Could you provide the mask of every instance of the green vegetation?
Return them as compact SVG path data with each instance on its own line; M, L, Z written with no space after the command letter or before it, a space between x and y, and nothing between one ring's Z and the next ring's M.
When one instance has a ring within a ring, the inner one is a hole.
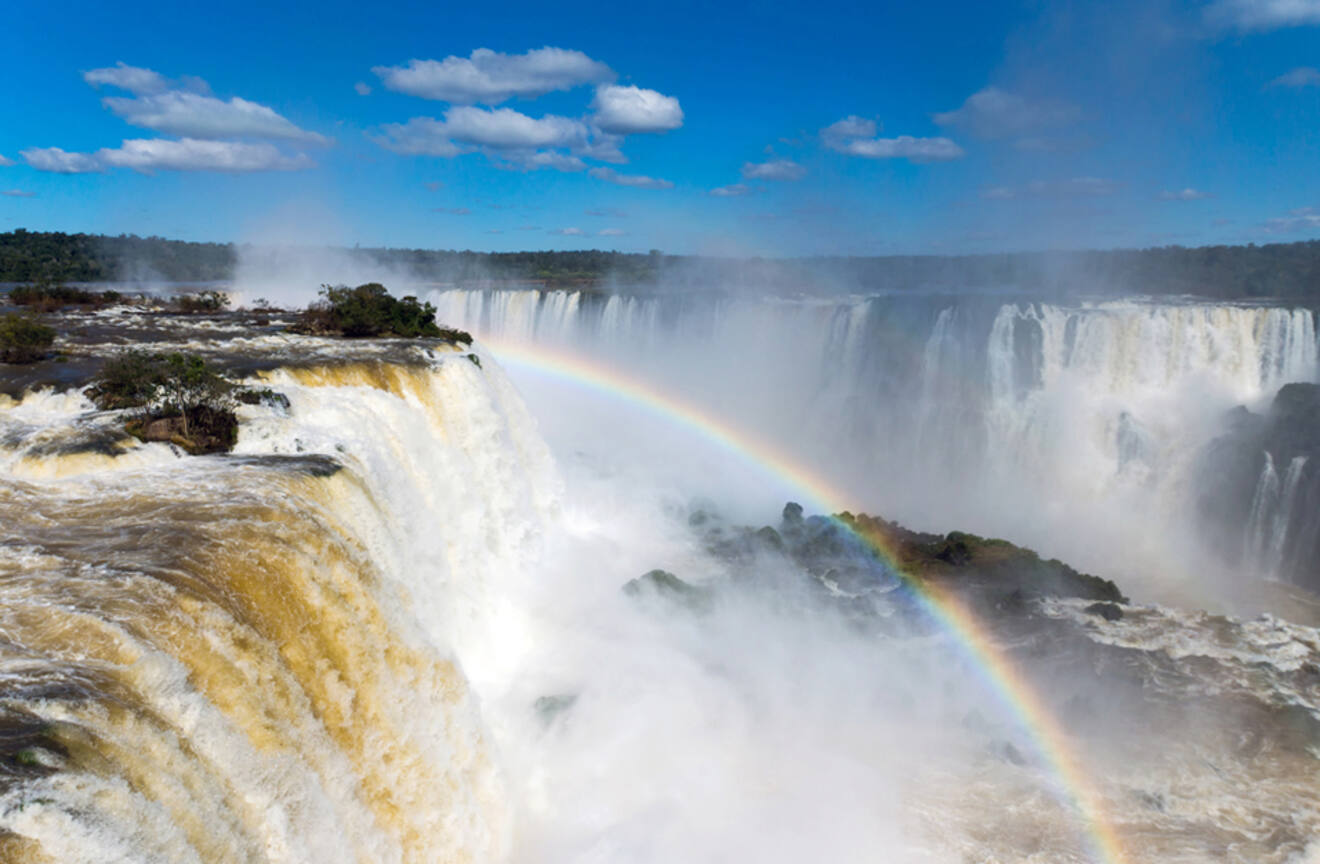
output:
M122 302L126 299L119 291L92 291L60 285L52 285L48 283L39 283L34 285L24 285L14 288L8 295L10 302L16 305L35 309L39 311L50 311L72 305L83 306L100 306Z
M223 292L214 290L209 290L197 293L181 294L173 297L173 307L178 311L186 314L209 313L221 312L228 308L231 302L229 296Z
M56 334L53 329L25 316L10 314L0 318L0 362L17 364L34 362L44 357L53 342Z
M300 333L316 335L334 334L352 338L384 336L444 338L452 342L471 344L472 338L468 333L438 326L435 320L435 307L429 303L420 303L413 295L396 300L380 283L368 283L354 287L322 285L321 292L322 299L308 307L291 330Z
M139 409L128 420L126 428L129 433L148 441L169 441L194 454L227 451L237 442L238 421L235 410L238 403L255 404L261 402L288 405L286 397L267 389L253 390L235 385L199 356L174 353L153 355L133 349L107 361L87 395L103 410Z
M663 284L692 287L754 287L760 290L797 290L822 281L851 290L1017 290L1025 293L1066 291L1103 293L1184 294L1217 298L1312 298L1320 291L1320 240L1284 244L1188 247L1173 246L1150 249L945 256L825 257L790 259L723 259L590 250L493 253L447 250L356 248L344 251L357 265L412 273L419 279L438 282L532 281L554 285L587 285L610 281L625 285ZM161 238L30 232L21 229L0 235L0 282L90 282L139 279L181 282L232 279L240 246L172 241Z

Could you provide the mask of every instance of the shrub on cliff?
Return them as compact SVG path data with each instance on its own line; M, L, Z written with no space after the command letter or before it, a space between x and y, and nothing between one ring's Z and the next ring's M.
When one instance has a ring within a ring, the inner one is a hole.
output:
M224 311L229 306L231 301L229 296L223 292L212 290L189 294L181 294L174 297L172 302L176 311L186 314L211 313Z
M11 363L31 363L43 357L54 341L55 331L31 318L18 315L10 314L0 320L0 362Z
M250 391L229 381L200 356L177 353L152 355L139 351L128 351L108 361L87 394L102 409L142 409L127 421L128 432L148 441L170 441L193 453L227 451L236 443L238 422L235 411L238 401L249 402L248 394L252 393L257 401L278 396L270 391Z
M121 302L125 299L123 295L113 290L99 292L59 285L40 284L16 286L8 296L11 303L40 311L50 311L73 305L78 306L100 306Z
M290 331L314 335L340 335L351 338L385 336L442 338L456 343L471 344L472 336L462 331L440 327L435 320L436 309L432 304L419 302L416 297L394 298L380 283L367 283L356 287L323 285L320 292L322 299L310 305Z

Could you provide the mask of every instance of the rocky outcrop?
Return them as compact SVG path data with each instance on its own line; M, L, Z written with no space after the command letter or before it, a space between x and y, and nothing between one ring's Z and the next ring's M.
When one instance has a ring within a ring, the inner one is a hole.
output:
M1313 588L1320 588L1320 457L1320 385L1291 382L1280 389L1265 414L1255 414L1240 405L1224 418L1225 432L1208 446L1199 459L1197 474L1197 508L1204 539L1221 559L1240 567L1248 576L1278 578Z

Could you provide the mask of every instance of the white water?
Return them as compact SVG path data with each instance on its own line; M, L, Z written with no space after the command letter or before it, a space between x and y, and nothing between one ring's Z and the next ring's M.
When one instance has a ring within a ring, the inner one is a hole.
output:
M1222 430L1222 414L1236 404L1262 410L1282 383L1317 380L1317 333L1311 310L1195 302L1105 301L1068 306L966 297L908 297L767 299L683 294L640 297L555 291L451 290L432 294L441 318L500 344L561 349L641 380L774 444L876 511L927 528L958 526L1015 539L1094 571L1127 578L1125 584L1157 574L1170 584L1223 569L1202 556L1192 523L1193 464L1200 449ZM553 413L532 393L534 411ZM535 372L515 369L525 384Z
M686 525L691 488L655 482L654 454L569 448L553 461L533 419L489 352L478 366L459 353L425 357L407 368L369 360L271 372L265 382L289 396L291 408L248 407L234 457L182 458L167 445L127 443L120 457L57 449L117 425L76 395L37 394L0 408L2 540L0 544L0 709L27 712L57 731L67 756L37 747L33 757L62 771L0 783L0 846L13 861L276 861L671 862L1026 861L1071 864L1085 860L1083 827L1024 733L940 634L887 638L855 629L811 599L783 560L764 560L755 590L728 593L705 617L624 596L621 584L658 565L700 585L725 578L725 565L705 554ZM1102 797L1145 844L1135 861L1202 861L1219 843L1210 823L1228 820L1244 852L1228 860L1283 861L1317 817L1303 781L1273 764L1243 766L1273 783L1225 784L1193 758L1154 770L1148 753L1118 764L1080 729L1076 751ZM591 435L569 402L545 420L579 427L584 443L644 441L633 424L656 421L615 411L602 435ZM745 467L694 458L712 486L732 491ZM344 469L325 478L298 468L310 454L333 458ZM1165 788L1178 809L1153 816L1139 794ZM832 319L841 345L859 337L856 313ZM1263 649L1245 639L1232 674L1252 669ZM1217 761L1236 759L1213 735L1194 742ZM575 697L553 716L534 707L542 696ZM676 454L701 444L666 426ZM1193 781L1205 795L1173 794ZM534 402L565 393L528 391ZM1008 743L1024 760L1003 759Z

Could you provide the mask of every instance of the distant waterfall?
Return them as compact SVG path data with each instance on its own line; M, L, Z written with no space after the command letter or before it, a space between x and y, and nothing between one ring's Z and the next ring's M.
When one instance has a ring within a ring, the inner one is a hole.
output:
M1315 381L1320 364L1314 313L1308 309L1207 302L1124 300L1079 303L1007 302L986 296L761 297L694 293L620 294L496 289L432 293L441 318L491 340L545 344L577 353L662 387L747 428L760 430L879 509L917 521L940 518L1050 546L1085 565L1104 565L1123 532L1075 549L1048 520L1086 510L1086 521L1107 525L1129 520L1133 531L1185 522L1187 473L1195 452L1216 434L1221 413L1237 404L1259 405L1285 383Z

